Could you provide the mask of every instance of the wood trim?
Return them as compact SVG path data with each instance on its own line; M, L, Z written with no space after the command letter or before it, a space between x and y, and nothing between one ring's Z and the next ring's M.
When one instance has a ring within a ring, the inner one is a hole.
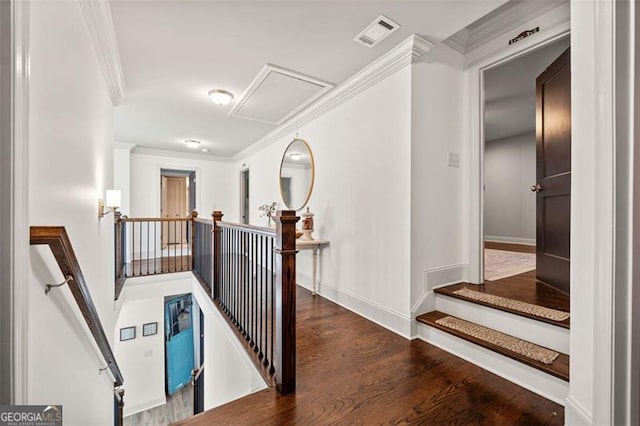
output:
M210 296L217 301L220 295L221 277L221 260L222 252L220 248L221 241L220 240L221 231L220 226L223 216L222 211L215 210L212 214L213 230L212 228L213 236L212 240L213 248L212 252L214 257L212 264L213 269L212 278L213 281Z
M275 237L277 231L274 229L261 227L253 225L243 224L228 222L224 222L215 220L217 227L224 228L229 228L245 230L255 234L263 235L273 237Z
M69 276L74 278L67 284L90 330L93 337L105 360L115 380L116 387L123 384L123 377L111 348L88 288L65 227L43 226L31 226L30 231L30 245L48 245L52 252L64 277Z
M275 267L276 278L275 282L276 318L276 347L278 352L275 361L275 373L276 387L282 395L294 392L296 388L296 252L296 224L300 218L295 211L288 210L286 211L278 211L275 218L276 226L276 234L274 243Z
M123 216L120 221L127 222L170 222L185 221L189 221L193 220L191 215L184 217L165 218L159 217L137 218L131 218Z
M195 222L205 223L208 224L212 225L213 223L212 219L196 217Z

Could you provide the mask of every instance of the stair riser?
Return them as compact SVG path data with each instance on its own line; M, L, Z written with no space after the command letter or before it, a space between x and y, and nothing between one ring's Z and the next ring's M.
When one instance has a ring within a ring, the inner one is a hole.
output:
M438 294L436 294L435 306L437 310L480 325L499 331L565 354L569 355L570 330L513 314L488 307Z
M419 324L417 337L446 351L518 385L544 397L564 406L569 390L569 383L497 353L424 324Z

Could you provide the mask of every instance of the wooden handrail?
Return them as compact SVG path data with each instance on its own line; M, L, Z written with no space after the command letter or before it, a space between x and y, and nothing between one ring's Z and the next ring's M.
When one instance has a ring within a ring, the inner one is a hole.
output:
M176 217L172 218L164 217L154 217L142 218L138 217L134 218L130 218L125 216L121 216L120 220L124 222L167 222L184 221L188 221L192 220L192 215L184 217Z
M110 346L91 296L65 227L41 226L31 226L30 231L30 245L49 245L63 276L70 276L74 278L68 282L69 288L90 330L92 335L114 378L116 386L121 386L123 382L123 377Z
M221 228L230 228L244 230L248 231L255 234L264 235L272 237L275 237L276 233L276 229L261 227L253 225L219 221L216 225Z
M196 222L204 223L212 225L213 224L213 220L212 219L204 218L197 217L197 218L193 220Z

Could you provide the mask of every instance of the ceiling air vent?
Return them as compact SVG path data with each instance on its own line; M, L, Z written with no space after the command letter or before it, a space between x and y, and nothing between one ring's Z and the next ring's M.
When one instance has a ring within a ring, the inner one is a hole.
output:
M355 41L368 47L373 47L400 27L398 24L383 15L381 15L377 18L353 39Z

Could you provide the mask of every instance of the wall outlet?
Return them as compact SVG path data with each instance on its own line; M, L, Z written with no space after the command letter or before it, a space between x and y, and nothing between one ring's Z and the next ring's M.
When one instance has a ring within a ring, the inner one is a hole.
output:
M459 167L460 163L459 153L455 153L449 152L448 155L448 166L451 167Z

